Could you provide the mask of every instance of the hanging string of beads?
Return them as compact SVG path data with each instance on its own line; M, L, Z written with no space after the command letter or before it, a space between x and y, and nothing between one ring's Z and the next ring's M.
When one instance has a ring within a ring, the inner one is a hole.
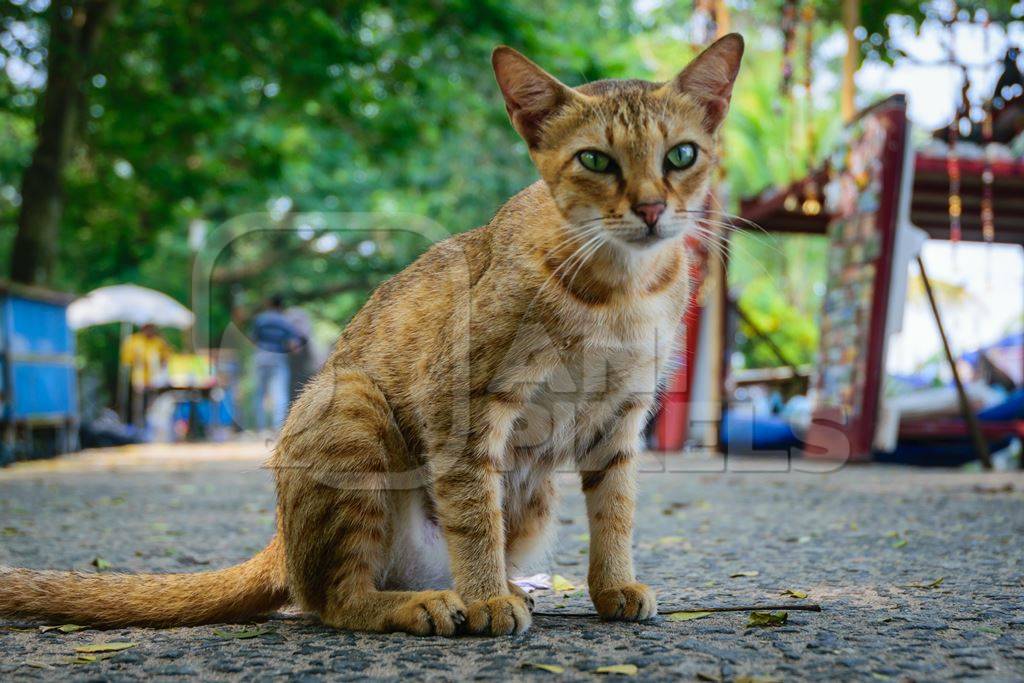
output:
M947 169L949 180L949 191L948 210L950 221L950 241L955 244L962 239L962 226L961 221L962 207L960 165L957 149L957 142L959 131L959 117L956 117L948 129L948 140Z
M794 68L793 59L795 51L796 40L797 18L798 0L784 0L781 11L780 26L783 38L782 63L782 77L780 83L780 94L784 97L788 97L791 93L794 74Z
M990 99L985 106L985 115L982 127L982 132L984 148L984 162L982 174L981 221L983 240L989 244L993 244L995 236L994 215L994 196L993 187L994 183L993 160L995 149L993 143L993 118L992 103Z
M804 36L804 89L805 111L805 136L808 171L813 171L815 164L816 133L814 123L814 107L812 90L813 80L813 57L815 10L812 3L808 2L803 6L802 17ZM804 215L815 216L821 212L821 201L819 197L819 189L812 173L805 185L804 192L804 199L801 207Z
M969 84L967 68L961 67L963 72L962 103L958 107L948 130L948 140L947 169L949 180L949 191L948 210L950 222L950 240L953 244L954 254L956 246L962 238L962 211L961 178L959 158L957 146L961 116L969 115L970 107L968 98ZM955 26L959 9L957 3L953 1L951 18L948 23L949 33L949 42L947 47L949 63L956 64L955 41Z
M781 8L780 25L783 39L782 60L782 70L780 82L780 97L774 109L780 117L790 116L790 124L785 145L788 152L785 156L785 162L787 166L787 177L791 182L798 175L793 161L797 158L795 146L796 107L793 86L795 72L794 61L797 34L799 0L783 0ZM794 212L800 208L800 201L793 192L785 198L784 207L787 211Z
M982 138L984 149L984 163L982 175L981 221L983 238L986 243L992 244L995 238L993 193L994 175L992 166L995 149L993 145L994 129L994 108L995 104L991 98L986 101L984 108L984 117L982 127ZM985 55L989 55L991 42L991 15L986 11L983 22L983 50Z

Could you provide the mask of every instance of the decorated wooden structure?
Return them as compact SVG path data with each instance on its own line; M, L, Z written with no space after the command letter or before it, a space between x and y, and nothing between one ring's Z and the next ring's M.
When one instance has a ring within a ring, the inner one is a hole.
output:
M811 384L815 413L800 452L809 457L867 460L877 453L887 337L899 327L904 301L907 264L916 260L921 238L950 239L950 158L941 148L929 147L916 152L908 148L909 131L903 98L896 95L862 113L848 131L845 142L824 167L784 188L771 190L742 202L740 215L771 233L824 234L829 240L828 286L822 320L820 359ZM1024 162L1017 160L958 159L959 239L1024 245ZM969 413L960 418L904 420L899 426L899 439L936 447L943 442L971 437ZM1024 436L1024 420L1008 416L982 421L977 431L990 443L1008 436ZM824 188L825 202L822 212L808 212L800 199L816 188ZM983 208L987 200L995 228L986 230Z

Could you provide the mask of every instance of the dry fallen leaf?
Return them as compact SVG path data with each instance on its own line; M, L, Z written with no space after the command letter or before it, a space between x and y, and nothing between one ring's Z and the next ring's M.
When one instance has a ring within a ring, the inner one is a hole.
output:
M759 612L755 611L750 613L747 627L772 627L784 625L788 619L788 612Z
M670 545L684 542L686 539L681 536L664 536L659 538L657 542L661 545Z
M612 674L633 676L638 673L638 667L632 664L618 664L599 667L593 671L594 673L601 674Z
M218 637L224 639L249 639L276 633L275 629L265 628L254 628L248 629L244 628L238 630L230 631L222 629L213 629L213 633Z
M783 679L778 677L768 676L746 675L735 677L735 683L782 683Z
M95 643L77 647L74 650L79 653L98 653L115 652L135 647L136 643L126 642L115 642Z
M892 543L892 547L897 549L905 546L908 544L908 540L905 538L901 538Z
M755 577L759 575L759 571L740 571L730 575L730 578Z
M557 674L564 673L565 669L561 666L553 664L527 662L523 664L523 668L534 668Z
M807 593L803 591L791 589L786 589L781 594L798 599L804 599L808 597Z
M667 615L667 620L673 622L678 622L698 619L709 616L713 612L703 611L681 611L677 612L674 612Z
M120 652L106 652L108 653L90 654L81 654L75 657L71 657L64 659L65 663L78 665L89 664L110 659L117 656Z
M91 565L95 567L99 571L103 571L111 568L112 564L107 560L99 556L97 556L92 560Z
M54 631L58 631L62 633L72 633L88 629L88 626L84 626L72 624L62 624L64 625L46 626L39 627L39 631L43 633Z
M556 591L572 591L576 589L576 587L573 583L563 576L558 574L552 575L551 583L552 589Z

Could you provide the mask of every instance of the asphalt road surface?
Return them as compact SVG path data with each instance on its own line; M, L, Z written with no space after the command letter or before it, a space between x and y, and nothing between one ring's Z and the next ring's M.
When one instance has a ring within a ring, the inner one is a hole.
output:
M723 471L719 461L676 459L666 473L654 459L645 463L635 541L638 576L658 590L661 616L641 624L606 623L580 614L593 613L585 590L536 592L537 610L558 616L536 616L531 631L519 637L448 639L338 632L294 612L284 612L258 624L190 628L45 631L24 623L0 622L0 680L169 680L190 677L212 680L474 679L593 678L600 667L624 665L639 680L674 678L711 681L832 679L857 680L1022 680L1024 670L1024 477L1016 473L982 474L851 465L829 474L776 471ZM93 571L191 572L229 565L250 556L268 541L274 526L272 483L256 452L228 458L229 448L192 447L180 458L172 448L155 458L110 453L0 470L0 564ZM574 475L559 478L564 495L554 555L540 569L583 586L586 573L586 520ZM788 610L783 626L748 626L748 613L719 613L674 622L666 613L712 606L820 603L822 612ZM132 644L116 653L76 653L78 647L107 641ZM730 469L779 470L785 463L761 461Z

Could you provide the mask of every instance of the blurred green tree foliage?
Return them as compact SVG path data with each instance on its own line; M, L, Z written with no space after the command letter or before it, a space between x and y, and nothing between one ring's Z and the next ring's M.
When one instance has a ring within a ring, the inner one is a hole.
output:
M640 9L630 0L452 0L442 3L421 1L193 0L4 0L0 5L0 262L8 263L21 209L24 173L38 147L48 65L54 58L50 25L55 12L87 16L113 5L72 101L79 107L59 198L63 207L48 287L84 292L101 285L128 281L154 287L190 304L192 259L203 237L234 216L263 212L270 230L238 238L219 253L211 277L211 316L214 332L224 327L234 306L250 310L268 293L280 290L297 301L318 302L310 311L327 325L341 326L378 282L407 263L426 246L417 238L331 231L345 225L337 213L366 211L405 212L429 217L452 233L485 223L502 202L536 177L524 148L510 128L490 69L489 52L499 42L516 46L570 84L615 76L668 77L693 54L685 28L692 15L691 3L655 3ZM786 181L828 145L835 122L833 97L811 108L818 134L812 151L799 132L801 112L778 100L779 47L761 33L777 23L780 2L767 0L733 6L734 27L748 34L751 46L729 123L726 160L733 197ZM885 17L897 12L918 23L927 13L913 0L862 3L870 52L887 59ZM838 3L821 2L820 38L835 31ZM112 363L110 330L83 341ZM986 3L1000 20L1013 3ZM771 260L751 243L754 262Z
M821 236L770 236L753 231L733 236L730 251L730 294L761 332L768 335L789 361L798 365L812 363L818 348L818 317L825 289L825 267L827 240ZM736 350L742 354L745 368L777 367L783 365L773 351L743 323L739 322Z
M180 0L144 0L124 5L113 14L81 93L87 104L77 148L65 172L67 198L52 286L82 290L115 281L141 280L186 301L188 294L189 225L200 220L212 227L233 216L257 211L286 212L397 210L427 215L455 232L483 222L501 202L533 178L528 159L508 125L490 72L489 52L499 41L519 45L568 80L601 77L615 67L580 46L615 25L616 13L578 12L586 3L423 2L200 2ZM38 115L45 41L44 2L16 7L6 26L21 25L29 43L6 58L26 62L27 79L0 78L0 109L11 132L0 151L5 197L1 226L9 232L17 209L19 171L29 161L31 121ZM319 287L332 287L310 262L286 263L279 240L269 240L276 257L261 268L232 268L260 245L240 245L225 257L216 285L247 290L285 288L313 297ZM572 21L576 39L571 45L558 40L557 30ZM397 249L400 262L410 256Z

